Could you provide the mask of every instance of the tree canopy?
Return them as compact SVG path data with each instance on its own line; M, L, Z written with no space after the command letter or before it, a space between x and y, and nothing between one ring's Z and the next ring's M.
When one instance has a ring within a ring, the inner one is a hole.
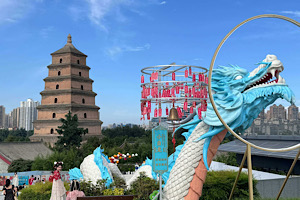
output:
M63 148L69 149L72 147L80 147L82 140L82 135L85 135L88 131L87 129L79 128L78 127L78 118L76 114L72 116L71 112L69 110L69 112L66 116L65 114L66 119L62 118L60 120L62 123L62 125L57 127L59 128L55 130L62 136L58 136L58 140L56 144L56 148L59 150L65 149Z

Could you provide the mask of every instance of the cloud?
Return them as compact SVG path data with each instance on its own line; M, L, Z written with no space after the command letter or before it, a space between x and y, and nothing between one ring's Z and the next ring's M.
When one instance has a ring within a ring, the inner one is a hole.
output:
M51 32L55 29L54 28L53 26L49 26L40 30L40 35L44 38L48 38L48 36L50 33Z
M91 21L95 24L100 26L103 30L108 31L108 30L105 24L106 22L105 18L109 16L113 16L116 20L121 21L121 22L126 21L126 17L122 14L121 10L123 6L127 6L127 7L132 4L132 0L117 0L119 1L113 0L86 0L88 7L89 11L88 16Z
M108 49L107 48L107 52L106 52L111 58L115 58L116 56L121 54L125 52L137 52L146 50L150 49L151 45L147 43L148 44L146 44L142 46L138 46L134 47L130 46L115 46Z
M280 13L284 14L288 14L292 15L296 17L300 17L300 11L281 11Z
M33 8L35 3L39 3L43 2L41 0L37 0L33 1L27 0L20 1L16 0L1 0L0 3L0 24L5 23L13 23L18 21L28 14Z
M163 5L167 3L166 1L163 1L159 4L162 5Z

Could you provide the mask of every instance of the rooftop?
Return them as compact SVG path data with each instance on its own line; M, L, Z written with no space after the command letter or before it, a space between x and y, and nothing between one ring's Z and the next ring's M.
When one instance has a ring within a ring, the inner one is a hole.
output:
M38 156L46 156L52 154L52 150L51 150L41 142L11 142L7 143L0 143L0 157L1 155L10 162L14 160L21 159L21 158L25 160L33 160Z
M300 143L300 136L288 136L284 135L280 136L276 135L263 135L259 136L251 136L243 137L243 138L252 143L258 146L275 149L291 147ZM285 152L271 152L263 151L252 147L251 151L252 155L270 157L288 159L294 159L298 152L298 150L294 150ZM232 152L240 154L244 154L246 149L246 144L236 139L236 140L221 145L218 149L219 151L228 152Z
M62 48L52 53L51 55L62 54L67 53L71 53L87 57L87 55L86 55L80 51L76 49L72 43L72 39L70 33L68 36L67 44Z

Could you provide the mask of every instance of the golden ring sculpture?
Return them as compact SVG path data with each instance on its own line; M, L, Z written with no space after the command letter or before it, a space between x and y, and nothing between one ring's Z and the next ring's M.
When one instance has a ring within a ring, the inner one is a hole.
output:
M213 107L213 108L217 115L219 119L227 130L238 139L242 142L255 148L258 149L265 151L274 152L284 152L294 150L298 148L300 148L300 143L286 148L282 148L276 149L261 147L254 144L244 139L232 130L222 118L219 113L216 106L212 95L211 84L212 72L216 58L222 46L229 37L240 27L248 22L249 22L256 19L265 18L275 18L284 20L296 25L300 28L300 23L290 18L281 15L271 14L261 14L263 15L258 15L250 18L242 22L233 28L222 40L219 44L214 54L210 64L208 80L208 86L209 98Z

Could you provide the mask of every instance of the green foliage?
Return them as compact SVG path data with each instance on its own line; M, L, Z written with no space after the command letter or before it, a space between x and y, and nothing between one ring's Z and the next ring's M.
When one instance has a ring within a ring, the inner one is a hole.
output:
M106 182L106 180L98 180L96 185L94 185L90 182L92 181L82 181L80 184L80 190L83 191L86 196L98 196L103 195L103 193L106 188L105 184Z
M230 171L211 171L213 172L208 172L205 183L203 187L201 199L199 200L206 199L223 200L228 198L232 189L237 173L238 172ZM235 189L233 197L235 199L240 199L249 198L248 187L248 175L245 173L241 173L239 180L237 183L236 189ZM254 196L254 198L257 199L259 195L257 190L256 187L257 182L255 179L253 182Z
M72 149L61 151L56 151L52 154L45 157L42 157L40 156L35 159L32 164L32 170L53 170L53 166L55 161L63 161L64 165L63 166L64 170L68 170L73 168L75 167L79 167L81 163L83 160L82 152L79 150L73 147Z
M7 142L24 141L30 141L29 137L32 135L33 135L33 131L27 131L23 128L20 129L12 130L5 129L1 129L0 132L0 142Z
M112 188L119 188L124 190L122 191L126 190L127 186L125 180L121 178L113 176L114 182L109 186Z
M15 160L9 165L8 170L8 172L16 172L31 171L31 169L33 161L29 160L17 159L19 160Z
M57 127L59 128L56 130L60 136L59 135L58 140L56 144L56 149L60 150L65 149L69 149L75 147L80 147L80 145L82 141L82 135L85 135L88 131L87 129L79 128L78 127L78 118L76 114L73 117L70 111L69 112L66 116L65 114L66 119L61 118L60 120L62 123L62 125Z
M124 189L120 188L116 188L114 189L106 189L103 191L103 195L106 196L115 196L124 195Z
M36 183L35 185L31 185L26 188L23 189L20 196L17 198L20 200L41 200L50 199L52 188L52 183L47 181L48 182L42 183ZM69 185L68 183L64 183L65 187L68 192L69 189Z
M159 183L151 178L147 177L145 173L146 172L141 172L139 177L132 183L130 188L129 193L133 195L137 195L137 198L135 199L142 200L147 200L149 199L149 195L155 190L158 190L159 188Z
M218 155L215 159L217 162L221 162L226 164L229 165L235 166L239 166L238 162L237 164L236 153L231 152L227 152L229 153L223 154Z

